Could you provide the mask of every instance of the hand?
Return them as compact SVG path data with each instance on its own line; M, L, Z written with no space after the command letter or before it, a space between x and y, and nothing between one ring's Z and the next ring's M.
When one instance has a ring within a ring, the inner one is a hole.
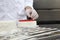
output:
M33 9L31 14L31 18L34 20L38 18L39 16L35 9Z
M33 20L38 18L38 13L35 11L36 10L29 7L26 7L25 11L26 11L27 16L32 18Z

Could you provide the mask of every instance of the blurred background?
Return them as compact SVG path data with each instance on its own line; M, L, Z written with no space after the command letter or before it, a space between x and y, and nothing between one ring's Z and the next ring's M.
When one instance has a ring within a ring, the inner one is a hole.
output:
M55 28L56 27L60 29L60 0L34 0L34 7L38 13L39 14L39 18L37 20L37 24L43 27L45 26L46 27L51 27Z

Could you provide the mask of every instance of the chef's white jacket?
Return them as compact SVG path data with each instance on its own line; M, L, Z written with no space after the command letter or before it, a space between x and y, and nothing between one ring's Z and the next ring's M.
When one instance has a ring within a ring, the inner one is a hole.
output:
M22 20L27 19L26 14L24 8L27 6L29 6L33 8L33 0L0 0L0 20Z

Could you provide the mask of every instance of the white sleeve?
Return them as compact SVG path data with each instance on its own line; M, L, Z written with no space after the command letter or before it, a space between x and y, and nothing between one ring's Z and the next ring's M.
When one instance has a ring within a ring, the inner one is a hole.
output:
M25 7L27 6L31 6L29 7L33 8L33 0L25 0Z

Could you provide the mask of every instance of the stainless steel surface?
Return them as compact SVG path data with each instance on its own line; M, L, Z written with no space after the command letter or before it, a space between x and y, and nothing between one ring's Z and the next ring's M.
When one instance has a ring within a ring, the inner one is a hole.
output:
M36 20L45 21L51 21L54 20L52 21L56 20L59 21L60 19L60 0L34 0L34 7L38 13L39 14L39 18ZM41 9L42 9L42 10L41 11Z
M39 8L60 8L60 0L34 0L34 7L38 9Z
M20 39L22 39L22 40L30 40L31 39L41 40L41 39L50 38L51 36L52 38L56 36L60 36L60 30L57 29L57 28L46 28L46 27L37 27L37 28L21 28L22 32L21 34L19 31L15 33L12 34L8 34L4 36L0 36L0 39L2 39L2 40L9 40L9 39L18 38L18 40ZM25 35L25 38L22 37L23 35ZM58 34L56 34L57 32ZM26 36L28 36L26 37ZM2 37L3 37L3 38ZM22 37L22 38L21 37ZM22 38L23 38L23 39Z
M38 31L37 33L36 32L32 32L32 34L29 35L29 37L27 37L27 39L24 40L28 40L33 38L37 38L37 39L45 39L45 38L50 38L50 37L60 36L60 30L57 29L54 29L54 28L53 29L52 28L41 28L41 29L39 29L40 31ZM59 33L59 34L55 34L55 33ZM41 33L40 31L42 31ZM33 36L32 34L34 34ZM41 30L41 29L43 29ZM48 29L46 30L46 29ZM35 29L36 30L36 29ZM42 30L43 30L43 31ZM48 31L47 30L48 30Z

